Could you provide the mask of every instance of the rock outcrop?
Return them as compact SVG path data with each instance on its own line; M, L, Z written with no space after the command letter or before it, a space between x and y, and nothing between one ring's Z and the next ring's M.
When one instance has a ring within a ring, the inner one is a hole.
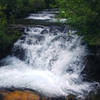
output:
M35 92L27 90L22 91L20 90L16 90L12 91L2 90L4 91L0 91L0 100L76 100L75 97L75 96L64 97L50 98L43 96L42 96L39 94Z
M27 91L16 91L18 90L12 92L6 91L0 91L0 100L46 100L46 98L38 95L37 93L29 91L25 90Z

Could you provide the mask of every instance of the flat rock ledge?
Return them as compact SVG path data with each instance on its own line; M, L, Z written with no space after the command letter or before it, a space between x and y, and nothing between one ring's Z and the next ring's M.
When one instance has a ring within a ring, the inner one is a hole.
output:
M69 97L64 97L54 98L50 98L43 96L39 95L39 94L32 91L26 90L23 91L19 90L10 91L6 90L2 90L1 92L0 90L0 100L77 100L74 98L75 99L71 98L73 99L69 99Z

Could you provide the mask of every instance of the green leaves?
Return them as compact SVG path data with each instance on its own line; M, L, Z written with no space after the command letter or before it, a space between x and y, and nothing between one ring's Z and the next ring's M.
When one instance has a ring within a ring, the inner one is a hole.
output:
M56 2L60 10L60 16L63 17L67 18L68 19L66 23L72 25L72 27L75 27L84 37L85 41L86 41L90 44L97 45L95 44L100 44L100 43L97 42L100 42L100 29L99 31L100 25L100 0L56 0Z
M47 6L54 3L54 0L0 0L0 52L4 52L3 56L4 55L5 55L6 50L8 52L9 50L8 49L12 46L16 39L18 39L18 37L19 37L21 33L15 30L9 32L9 30L7 29L9 25L10 24L14 24L15 22L15 18L19 18L23 17L23 18L29 14L30 12L34 12L44 8L46 8L46 4Z

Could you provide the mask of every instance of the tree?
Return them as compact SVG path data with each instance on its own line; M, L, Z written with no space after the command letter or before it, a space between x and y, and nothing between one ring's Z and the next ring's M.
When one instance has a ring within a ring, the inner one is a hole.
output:
M99 31L100 25L100 0L56 0L57 6L59 7L60 11L60 16L63 17L67 18L68 19L66 23L71 25L73 27L77 29L78 33L82 34L84 37L85 41L86 41L91 45L100 45L100 29Z

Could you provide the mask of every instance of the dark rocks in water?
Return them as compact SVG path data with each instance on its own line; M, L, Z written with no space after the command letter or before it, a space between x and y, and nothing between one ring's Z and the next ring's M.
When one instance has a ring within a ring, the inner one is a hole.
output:
M20 36L19 40L20 39L21 40L25 40L26 36L25 37L26 33L22 33L25 35Z
M69 95L66 100L77 100L75 95Z
M52 42L59 40L64 41L64 42L67 41L71 42L73 38L72 36L60 35L59 35L53 39Z
M57 27L50 27L50 28L49 32L55 34L53 35L57 35L59 33L59 29L58 31Z
M23 48L19 46L15 46L12 51L12 55L17 57L21 60L25 60L25 49L23 49Z
M96 90L97 92L96 93L92 92L89 93L88 96L86 96L85 100L100 100L100 89Z
M72 42L73 37L71 36L67 36L67 41Z
M83 72L82 73L87 75L87 79L91 79L90 80L92 79L94 81L100 81L100 47L98 46L99 47L95 46L89 46L89 55L87 55L86 66Z
M49 100L66 100L66 97L59 97L57 98L52 98Z
M50 30L48 30L52 33L57 33L58 31L63 32L65 27L63 24L62 26L58 27L60 26L50 26Z
M35 25L35 27L45 28L45 26L43 25Z
M59 31L66 34L66 33L70 32L68 31L73 29L68 25L62 25L60 26L51 26L50 28L50 32L53 33L54 32L55 33Z
M30 38L27 42L28 45L31 45L32 44L32 40Z
M30 31L29 27L26 27L25 30L26 32Z
M48 34L48 29L47 31L46 29L42 31L41 34Z
M35 40L33 44L35 45L36 44L42 43L45 39L45 37L41 35L35 35L33 36Z

